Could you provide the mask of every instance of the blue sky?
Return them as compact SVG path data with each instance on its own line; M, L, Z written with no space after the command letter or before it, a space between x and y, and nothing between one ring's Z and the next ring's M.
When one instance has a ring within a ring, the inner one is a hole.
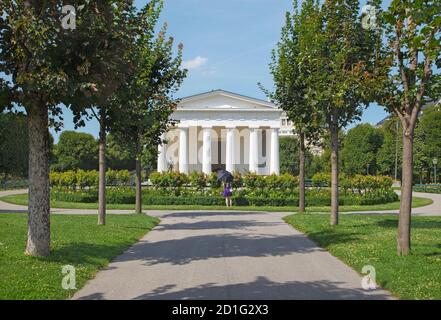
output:
M184 60L189 69L189 73L176 97L181 97L215 89L222 89L259 98L265 99L264 95L256 84L261 81L267 89L272 87L272 83L268 68L271 52L279 38L281 28L284 23L284 16L286 11L292 9L292 0L165 0L165 6L161 16L160 23L168 22L168 33L174 37L177 43L184 42ZM372 105L364 113L362 122L376 123L388 114L382 108L376 105ZM78 131L88 132L97 137L98 129L97 121L91 121L83 128ZM64 116L64 130L73 130L72 116L69 111L65 109ZM139 8L147 2L139 0L135 2ZM52 132L57 142L59 134Z

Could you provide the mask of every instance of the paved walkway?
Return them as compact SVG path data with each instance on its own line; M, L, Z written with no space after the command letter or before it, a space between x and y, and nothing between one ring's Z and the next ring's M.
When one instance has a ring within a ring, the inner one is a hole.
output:
M282 221L281 214L274 214L247 212L177 212L171 213L155 212L161 219L161 223L136 244L123 254L119 256L79 291L75 294L74 299L392 299L389 293L382 290L373 290L369 291L361 289L361 277L356 272L324 250L318 247L304 235Z

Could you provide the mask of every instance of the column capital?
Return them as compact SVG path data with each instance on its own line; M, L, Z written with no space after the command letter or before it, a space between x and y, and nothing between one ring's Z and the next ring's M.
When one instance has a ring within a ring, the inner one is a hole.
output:
M213 127L213 125L201 125L201 128L204 129L212 129Z
M269 128L275 131L279 131L280 129L280 127L278 126L272 126Z
M235 125L226 125L225 128L228 129L235 129L238 127Z
M259 125L251 125L247 127L250 129L259 129L262 127Z

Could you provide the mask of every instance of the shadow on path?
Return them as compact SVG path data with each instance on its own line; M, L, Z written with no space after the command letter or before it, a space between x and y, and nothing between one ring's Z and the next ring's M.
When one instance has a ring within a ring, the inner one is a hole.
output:
M181 299L179 300L192 299L206 300L211 299L269 299L273 300L280 299L324 299L328 300L345 299L360 299L364 300L387 299L391 297L378 292L373 291L369 292L361 289L351 289L341 287L342 283L323 280L305 282L293 281L281 283L271 281L265 277L259 276L252 282L224 285L219 285L215 283L209 283L192 288L187 288L182 290L174 291L175 285L168 285L156 288L150 292L133 297L133 299L140 300L144 300ZM105 299L103 293L98 293L100 292L81 297L82 300L96 300Z

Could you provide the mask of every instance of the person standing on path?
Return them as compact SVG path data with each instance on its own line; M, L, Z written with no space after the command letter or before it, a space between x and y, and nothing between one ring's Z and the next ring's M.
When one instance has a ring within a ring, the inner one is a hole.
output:
M226 205L228 207L232 207L232 192L230 183L226 182L224 184L223 196L225 197Z

